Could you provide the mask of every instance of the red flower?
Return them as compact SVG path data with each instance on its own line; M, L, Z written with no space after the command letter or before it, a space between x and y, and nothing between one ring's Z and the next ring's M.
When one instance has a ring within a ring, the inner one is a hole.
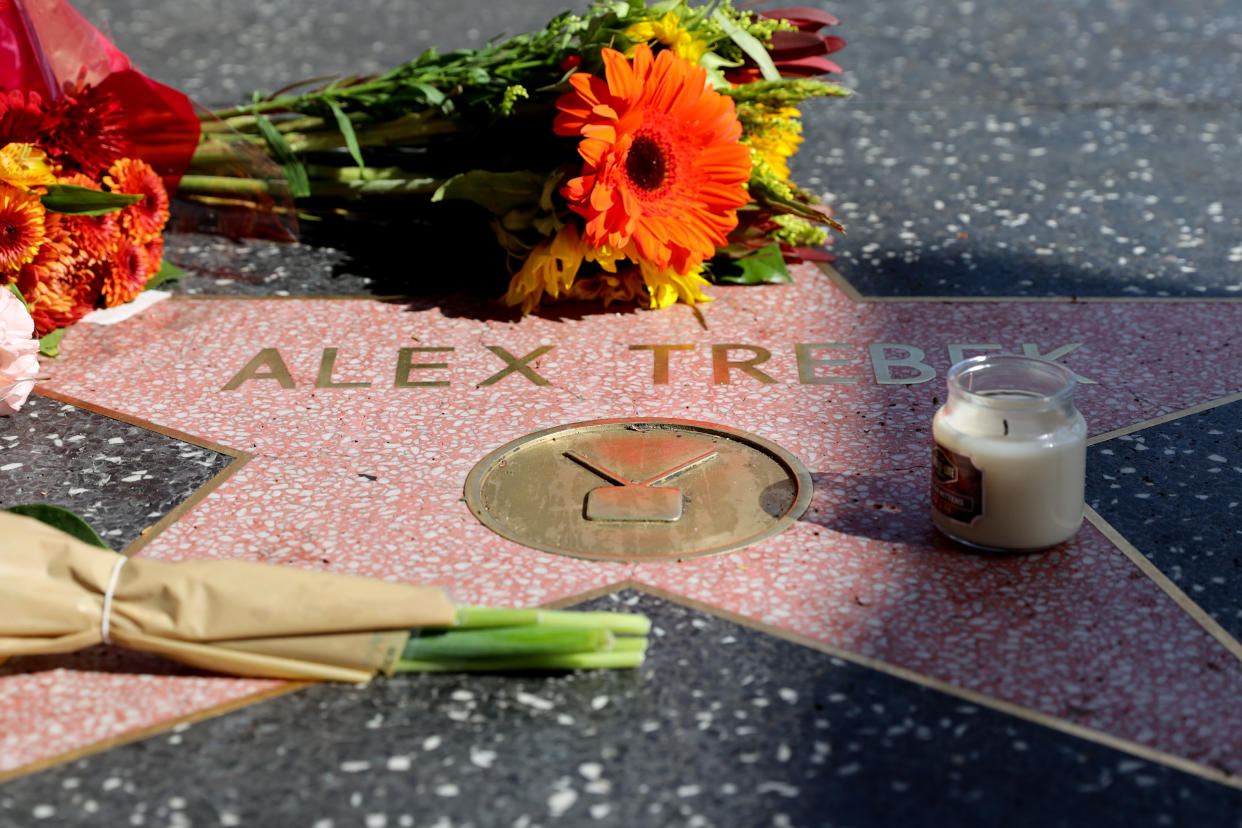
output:
M72 324L94 308L100 289L100 278L95 269L74 263L75 255L72 242L68 236L59 214L49 213L47 217L47 234L33 260L22 267L17 279L17 285L28 303L38 336L42 337L55 330Z
M48 111L39 94L35 92L26 93L20 90L0 91L0 146L12 143L38 143L45 130L56 120Z
M54 160L68 170L80 171L95 179L111 165L129 152L130 142L127 137L127 127L121 105L116 97L93 86L88 85L64 96L50 108L56 117L42 135L39 144Z

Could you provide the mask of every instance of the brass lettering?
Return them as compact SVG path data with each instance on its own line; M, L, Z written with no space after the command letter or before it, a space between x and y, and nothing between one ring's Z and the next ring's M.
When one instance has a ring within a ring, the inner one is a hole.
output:
M1082 342L1074 343L1070 343L1054 349L1046 354L1041 354L1036 343L1023 342L1022 345L1024 355L1036 357L1052 361L1056 360L1082 346ZM1077 381L1086 384L1098 384L1097 382L1075 374Z
M986 343L988 344L976 343L963 343L961 344L950 344L947 346L950 361L950 365L955 365L967 358L965 353L967 351L1003 350L1004 346L1000 344Z
M851 346L843 343L795 343L795 349L797 360L799 380L800 384L854 384L858 382L857 378L826 376L816 375L816 366L823 365L848 365L848 359L813 358L811 349L836 348L847 348Z
M507 363L506 367L497 373L481 382L478 387L491 385L499 381L514 371L519 372L537 386L543 386L550 385L550 382L530 368L527 363L545 354L553 349L553 345L545 345L540 347L523 357L518 358L500 346L485 346L493 353Z
M669 376L669 352L676 350L693 350L695 346L687 344L640 344L629 346L629 350L634 351L648 350L653 352L653 384L667 384Z
M897 385L916 384L928 381L935 377L935 371L922 361L925 357L924 351L914 346L896 343L872 343L869 348L873 369L877 383L883 385ZM893 368L911 369L916 372L916 376L894 376ZM906 355L902 357L889 357L886 352L891 349L904 351Z
M222 390L235 390L245 381L249 380L270 379L276 379L283 389L294 389L294 383L289 371L276 348L267 348L262 350L253 358L230 380L224 385ZM263 367L267 367L266 373L258 370Z
M446 380L411 381L409 376L413 370L423 370L444 369L448 368L448 363L414 363L411 356L415 353L427 353L450 352L454 351L454 347L404 347L399 350L398 360L393 387L447 387L450 383Z
M372 384L368 381L350 382L334 382L332 377L339 348L334 347L323 348L319 370L315 386L317 388L345 388L368 387Z
M758 346L736 343L712 344L713 370L714 383L718 385L730 385L730 369L739 370L764 384L774 384L778 381L754 366L767 361L772 355L768 350ZM733 361L728 359L730 350L749 350L753 355L750 359Z

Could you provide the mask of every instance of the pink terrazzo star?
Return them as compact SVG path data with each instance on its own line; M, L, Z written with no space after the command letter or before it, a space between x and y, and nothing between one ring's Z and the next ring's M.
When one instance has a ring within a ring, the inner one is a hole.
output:
M1242 304L1017 302L854 302L816 270L802 269L794 286L713 289L716 301L697 310L681 306L665 311L487 319L372 300L173 299L113 328L78 325L66 337L48 387L56 393L243 452L252 458L139 553L163 559L239 558L447 585L462 602L531 606L626 582L648 586L1202 764L1242 773L1242 664L1091 525L1065 546L1029 557L997 558L967 554L938 539L928 522L929 428L952 360L997 348L1052 356L1085 379L1076 398L1095 436L1236 392ZM725 424L770 439L796 455L813 473L816 494L806 515L786 533L732 554L673 563L601 563L546 554L505 540L479 524L461 499L466 473L490 450L537 429L605 417L678 418ZM2 771L267 689L270 683L206 677L105 675L85 669L0 678L0 730L55 736L1 741ZM49 693L67 701L62 706L32 703ZM337 349L327 378L322 377L327 347Z

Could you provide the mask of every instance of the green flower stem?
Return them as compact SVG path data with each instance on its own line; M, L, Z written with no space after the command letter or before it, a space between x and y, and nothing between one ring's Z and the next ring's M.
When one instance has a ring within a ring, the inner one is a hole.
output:
M493 672L635 668L643 664L644 654L640 652L600 652L490 659L432 660L399 659L395 673L419 672Z
M321 182L314 180L310 181L311 196L332 197L393 196L403 196L413 194L432 194L444 183L444 179L432 178L403 180L397 179L366 181Z
M290 209L280 205L274 205L270 203L270 199L262 201L256 201L243 198L230 198L200 194L186 194L187 200L210 207L248 210L263 213L274 213L280 215L297 215L307 218L307 216L295 209ZM340 212L347 214L345 210Z
M355 130L357 139L361 147L371 147L415 144L420 140L460 132L458 125L449 119L434 117L432 112L423 111ZM262 135L236 132L213 132L197 147L191 162L192 166L199 167L223 163L234 163L240 160L235 145L242 143L261 148L267 145ZM295 119L304 126L318 126L314 129L284 133L287 143L295 154L340 149L346 146L346 140L334 124L327 124L317 119Z
M642 653L646 651L648 644L648 639L644 636L638 636L622 635L620 636L615 636L612 645L611 652L635 652Z
M646 635L650 631L651 621L643 615L626 613L499 608L491 607L459 606L456 628L469 628L528 625L606 629L618 635Z
M311 180L310 185L310 196L321 197L400 196L412 194L432 194L444 183L444 179L430 178L415 179L387 179L368 181L327 181ZM268 196L287 193L288 183L280 179L270 180L204 175L184 175L180 182L179 191L186 194Z
M281 179L270 182L261 179L187 174L182 177L178 188L179 192L197 194L267 196L273 193L287 190L287 183Z
M308 177L313 181L351 182L389 180L432 180L413 171L395 167L379 167L335 166L307 164L306 168Z
M296 109L307 104L327 98L353 97L371 92L382 92L389 91L393 85L389 76L383 76L372 81L345 86L337 86L327 89L309 92L301 95L290 95L235 107L215 112L215 117L225 120L233 117L249 115L256 112L269 112Z
M523 627L490 628L433 632L416 630L404 648L402 658L413 660L445 660L565 654L612 650L614 636L607 630L531 626Z

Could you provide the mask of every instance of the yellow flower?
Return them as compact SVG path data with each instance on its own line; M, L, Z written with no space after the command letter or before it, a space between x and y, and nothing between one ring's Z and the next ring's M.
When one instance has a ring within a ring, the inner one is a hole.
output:
M775 111L765 113L763 117L763 126L744 135L743 142L753 149L780 180L788 182L791 178L787 160L794 155L803 141L801 134L800 111L793 107L783 107Z
M523 315L529 313L536 308L545 292L554 299L569 291L583 260L589 249L580 238L575 224L566 224L551 240L544 239L531 251L521 269L513 277L503 300L509 307L521 305Z
M650 309L663 309L679 301L689 304L712 301L712 298L702 293L700 286L710 283L701 276L701 266L696 266L684 274L678 274L675 269L661 269L646 260L638 260L639 269L650 296Z
M0 181L22 190L28 190L32 187L55 184L57 181L51 165L43 151L32 144L24 143L9 143L0 149Z
M635 302L645 291L645 284L636 269L631 268L619 273L611 272L598 274L577 279L572 286L567 298L575 301L601 301L604 307L608 307L612 302Z
M572 223L563 227L553 238L543 240L531 251L521 269L514 275L502 300L509 307L520 306L523 314L531 313L544 301L602 301L605 306L613 302L637 301L646 293L650 309L661 309L680 301L690 304L712 300L701 292L700 286L710 284L701 276L702 268L699 264L680 275L673 267L663 268L638 256L637 252L620 253L606 246L592 247L582 239L576 225ZM578 274L584 262L597 264L601 271L579 278ZM636 265L618 269L618 265L632 260Z
M703 41L697 40L681 26L678 17L670 11L659 20L645 21L633 24L623 31L625 36L636 42L655 41L673 50L681 58L697 63L706 51L706 45ZM628 57L633 57L634 48L627 52Z

